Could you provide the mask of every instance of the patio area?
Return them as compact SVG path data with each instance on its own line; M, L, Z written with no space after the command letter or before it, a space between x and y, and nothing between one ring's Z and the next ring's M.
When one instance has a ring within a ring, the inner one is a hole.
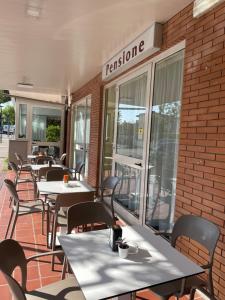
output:
M46 236L41 234L41 214L39 213L29 215L20 217L17 222L15 233L13 237L16 240L21 244L27 257L45 252L50 250L46 246ZM46 285L60 280L61 278L62 264L58 259L53 272L51 269L51 257L45 257L37 261L31 262L28 267L28 274L27 289L30 290L36 289ZM0 236L3 240L5 234L11 210L9 207L9 194L4 184L3 185L1 190L0 215ZM3 300L13 300L8 284L2 274L0 274L0 294ZM28 190L20 192L21 199L26 200L32 200L33 196L33 183L25 183L19 185L21 190L22 189ZM136 295L151 300L159 299L150 292L150 291L146 290L138 293ZM13 179L13 175L11 171L8 171L3 174L6 178ZM20 272L15 269L14 275L17 280L20 280ZM194 298L197 300L203 299L198 295ZM183 300L190 298L186 296L180 299ZM172 297L169 299L173 300L176 298ZM122 225L126 225L119 221L118 221Z

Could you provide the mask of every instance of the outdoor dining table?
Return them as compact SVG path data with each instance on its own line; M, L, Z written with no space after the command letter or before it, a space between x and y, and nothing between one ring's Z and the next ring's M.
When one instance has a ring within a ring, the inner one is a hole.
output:
M51 194L73 193L75 193L95 191L92 187L85 182L83 181L70 181L68 185L65 185L63 181L39 181L41 182L37 182L37 189L38 189L40 193Z
M47 164L33 164L31 165L32 171L37 172L42 168L45 167L49 167L49 165ZM51 168L52 167L60 167L64 169L66 169L68 168L64 166L59 164L52 164Z
M136 291L151 287L204 272L203 269L194 263L171 246L167 241L150 230L141 226L125 226L123 229L123 237L128 242L138 246L139 250L136 254L129 254L126 259L120 258L117 252L112 252L109 243L110 229L80 233L64 235L59 236L59 241L63 249L74 274L86 299L87 300L93 300L109 298L122 299L131 299L131 295Z

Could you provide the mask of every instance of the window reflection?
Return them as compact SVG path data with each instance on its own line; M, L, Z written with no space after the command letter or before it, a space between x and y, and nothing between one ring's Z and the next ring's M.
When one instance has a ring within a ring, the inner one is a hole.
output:
M137 217L139 217L140 194L141 178L141 171L139 170L122 164L116 163L115 166L115 174L121 179L115 193L115 201L125 208L131 213Z
M160 230L169 230L173 221L173 217L175 198L177 165L178 151L179 133L180 113L180 109L183 73L183 51L182 51L156 64L155 72L154 89L151 122L151 134L149 158L148 192L147 196L146 217L146 224Z
M57 142L60 140L61 122L61 110L57 109L38 107L33 107L32 112L32 140L37 142L41 141L42 142L48 141L46 142Z
M25 104L19 104L19 130L18 137L21 138L26 138L27 126L27 105Z

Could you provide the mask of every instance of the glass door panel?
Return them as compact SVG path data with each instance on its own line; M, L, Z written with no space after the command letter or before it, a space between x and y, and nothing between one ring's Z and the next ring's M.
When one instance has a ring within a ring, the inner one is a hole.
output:
M115 201L137 218L140 216L140 207L141 199L143 196L143 169L145 161L145 153L146 131L145 133L149 91L147 91L147 82L149 78L150 70L149 66L144 70L140 70L138 75L127 81L118 85L117 106L117 115L115 139L115 144L113 156L114 168L115 174L121 178L120 185L115 197Z
M75 167L77 163L82 162L86 163L85 164L85 177L87 176L88 172L88 153L89 149L90 131L90 114L91 102L90 98L86 98L76 103L73 108L73 122L74 126L73 131L73 150L72 148L73 156L73 167Z
M152 109L151 122L151 127L149 153L147 195L145 221L146 225L156 228L158 230L169 230L173 219L173 215L175 199L177 164L178 153L180 114L181 98L183 75L183 50L157 63L155 67L155 72Z
M111 87L110 87L105 90L105 109L104 130L103 142L102 173L102 179L104 180L105 177L113 175L112 174L113 152L114 129L115 124L115 120L116 98L116 87L115 85Z
M116 189L115 196L115 201L125 208L136 217L139 218L140 203L141 187L141 170L136 169L129 166L118 163L116 163L115 166L115 175L119 177L120 177L121 180L117 190Z
M146 91L147 73L142 75L123 84L119 88L119 101L118 105L117 128L116 153L120 155L127 156L132 158L143 159L143 145L145 121L146 105Z

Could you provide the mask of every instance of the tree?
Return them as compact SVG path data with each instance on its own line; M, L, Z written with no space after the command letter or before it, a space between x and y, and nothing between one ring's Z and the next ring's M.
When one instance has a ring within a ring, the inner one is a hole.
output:
M14 125L15 123L15 111L14 106L10 105L8 105L4 107L2 111L3 119L3 124L7 124Z
M7 102L11 100L11 98L8 93L10 93L8 91L4 90L0 90L0 104L3 103Z

